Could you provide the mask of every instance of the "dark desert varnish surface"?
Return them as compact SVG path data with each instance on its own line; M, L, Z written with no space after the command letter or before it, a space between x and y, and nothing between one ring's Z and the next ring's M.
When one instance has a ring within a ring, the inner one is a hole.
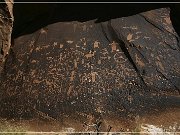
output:
M2 118L9 118L8 122L13 125L17 122L25 126L28 131L67 131L69 127L76 131L96 130L103 131L108 131L110 125L112 127L111 131L132 131L141 130L141 124L151 124L161 128L162 122L164 129L179 124L179 109L180 105L179 94L179 56L180 58L178 36L172 26L170 18L170 13L168 8L163 8L127 17L118 18L95 23L96 20L90 20L81 22L69 20L63 21L58 21L43 27L30 31L35 26L30 23L25 29L17 34L14 40L14 44L7 58L0 80L1 91L0 96L0 113ZM88 129L88 125L96 124L100 127L93 126ZM50 15L50 18L56 18L57 14ZM14 123L11 119L15 119ZM177 127L176 131L180 130Z

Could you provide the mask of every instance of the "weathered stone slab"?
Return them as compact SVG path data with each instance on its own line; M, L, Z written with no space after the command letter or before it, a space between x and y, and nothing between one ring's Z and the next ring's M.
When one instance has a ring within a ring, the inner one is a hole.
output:
M33 33L27 35L23 35L15 39L13 47L6 61L4 69L1 75L0 82L1 93L0 94L0 111L1 117L16 118L33 118L38 116L48 119L60 122L66 127L73 127L74 129L82 131L88 125L103 125L101 131L107 131L109 125L114 128L113 131L121 131L121 127L126 129L132 127L138 121L139 117L149 116L164 112L172 108L176 110L180 107L179 91L180 87L180 61L179 44L178 37L173 28L169 17L169 9L163 8L139 14L133 16L114 19L105 22L97 23L93 20L81 23L76 21L66 22L56 22L40 29Z

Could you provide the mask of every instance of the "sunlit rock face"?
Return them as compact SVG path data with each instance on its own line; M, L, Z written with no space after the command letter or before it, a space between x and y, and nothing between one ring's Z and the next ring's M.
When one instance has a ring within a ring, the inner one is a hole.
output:
M8 55L11 44L11 37L13 21L12 7L13 3L11 0L5 0L4 3L1 3L0 8L0 74L3 69L4 63L6 59L7 54Z
M163 8L143 13L128 17L113 19L106 22L96 23L93 20L81 23L76 21L68 22L58 22L42 28L33 33L16 38L12 49L6 61L0 80L0 86L1 90L0 97L0 113L2 117L15 118L33 118L38 116L56 120L68 127L82 131L84 126L96 124L103 125L101 131L107 131L110 125L114 131L120 131L124 128L130 128L134 126L132 123L137 124L138 119L145 116L158 114L172 108L179 111L180 103L179 95L180 83L180 65L179 38L172 27L168 9Z

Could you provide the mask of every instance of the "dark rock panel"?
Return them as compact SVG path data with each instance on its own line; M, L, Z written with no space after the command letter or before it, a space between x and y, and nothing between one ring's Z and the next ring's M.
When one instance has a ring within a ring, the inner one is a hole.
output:
M165 111L171 108L179 109L180 105L179 91L180 87L180 53L178 36L172 26L169 14L169 9L163 8L139 14L133 16L114 19L105 22L97 23L93 20L85 22L79 22L75 21L67 22L59 22L52 24L46 26L33 33L16 38L12 49L6 61L0 80L0 86L1 90L0 97L0 111L1 117L30 119L38 116L58 121L66 127L72 127L82 132L83 126L95 124L97 132L99 129L98 125L104 125L101 131L106 131L109 125L116 128L113 130L120 131L121 126L128 128L133 124L128 125L127 119L131 123L135 122L138 117L155 114ZM112 121L117 122L113 124Z

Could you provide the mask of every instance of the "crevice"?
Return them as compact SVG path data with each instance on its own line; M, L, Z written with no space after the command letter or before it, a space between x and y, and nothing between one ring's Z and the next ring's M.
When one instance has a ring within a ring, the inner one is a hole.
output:
M113 28L111 24L111 19L108 23L108 29L112 36L112 38L111 36L112 40L115 40L119 45L121 49L124 53L126 57L129 61L133 67L140 78L140 80L144 83L142 83L147 90L147 86L141 74L140 73L140 72L137 67L132 58L124 42L122 41L124 40L120 40L120 39L116 33L116 32Z
M175 34L170 32L166 29L163 27L159 25L154 25L158 23L155 23L151 20L145 17L144 15L140 14L138 14L146 20L146 21L159 30L165 32L170 33L177 38L179 37Z
M179 94L180 94L180 89L169 79L160 71L159 71L157 67L156 67L152 64L148 62L148 61L144 56L139 50L139 49L135 47L135 48L143 58L147 63L148 63L159 73L167 80L172 84L173 84L173 86L177 89Z
M140 14L138 14L146 20L146 21L159 30L164 32L165 34L166 32L170 33L176 38L177 42L177 45L180 49L179 42L179 38L178 34L175 34L170 32L166 29L165 28L158 25L154 25L157 23L153 23L153 21L145 17L144 15ZM173 23L173 20L172 21ZM173 28L173 25L172 26ZM172 48L172 47L171 46L171 48ZM174 49L173 48L173 50L174 50ZM178 50L179 50L179 49L178 48Z
M176 88L180 96L180 89L169 79L160 71L156 68L156 71L159 73L167 80Z
M105 37L109 43L110 42L111 42L107 35L107 34L104 29L103 26L102 22L101 25L100 24L102 32Z

